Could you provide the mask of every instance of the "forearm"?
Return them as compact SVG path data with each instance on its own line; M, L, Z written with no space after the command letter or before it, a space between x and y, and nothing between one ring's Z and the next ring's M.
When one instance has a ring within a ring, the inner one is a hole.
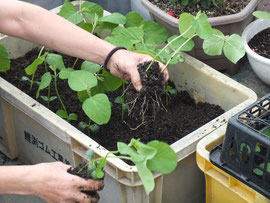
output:
M32 170L33 166L0 166L0 194L31 194L32 176Z
M21 2L13 1L6 1L0 0L1 9L0 7L0 19L6 19L4 24L0 25L0 32L17 37L32 41L62 53L95 62L99 64L103 65L105 58L109 52L114 46L104 41L59 16L39 7ZM3 4L6 9L2 7Z

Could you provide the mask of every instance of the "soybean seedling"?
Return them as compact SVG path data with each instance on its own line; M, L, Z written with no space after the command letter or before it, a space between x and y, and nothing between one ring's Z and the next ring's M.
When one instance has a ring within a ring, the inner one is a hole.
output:
M172 172L176 168L177 164L177 155L170 146L166 143L158 141L151 141L146 144L144 144L137 139L131 139L130 143L126 144L122 142L117 142L117 150L108 152L106 156L100 158L94 159L94 152L91 150L87 150L86 154L90 160L77 172L79 173L86 169L88 170L88 173L90 173L93 179L98 180L104 178L104 167L106 166L108 158L118 158L132 161L135 165L137 169L145 189L147 196L154 189L155 183L154 178L152 172L157 172L163 174L167 174ZM121 155L115 155L119 153Z

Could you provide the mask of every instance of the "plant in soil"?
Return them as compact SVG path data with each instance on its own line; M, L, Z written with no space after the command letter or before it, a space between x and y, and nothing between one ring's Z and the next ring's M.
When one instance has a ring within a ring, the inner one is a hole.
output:
M261 31L254 36L248 43L249 47L256 53L266 58L270 59L270 28L268 28L266 29ZM256 11L252 13L255 17L266 20L270 20L270 14L269 12L261 11Z
M78 167L74 169L69 169L69 172L75 175L86 177L96 180L103 179L104 175L103 169L106 165L108 158L118 158L128 160L133 162L136 166L140 177L144 186L147 196L153 190L155 185L154 178L152 172L157 172L163 174L167 174L172 172L176 168L177 164L177 156L173 149L166 143L155 140L144 144L137 139L131 139L131 141L127 144L120 142L117 143L117 150L108 152L106 156L95 159L94 156L94 152L91 150L86 151L86 155L89 159L89 161L84 163Z
M242 1L244 0L149 0L150 2L158 7L173 17L178 18L179 18L180 14L184 13L185 12L195 15L200 11L204 13L209 17L215 17L227 15L230 15L238 13L247 6L250 1L251 0Z

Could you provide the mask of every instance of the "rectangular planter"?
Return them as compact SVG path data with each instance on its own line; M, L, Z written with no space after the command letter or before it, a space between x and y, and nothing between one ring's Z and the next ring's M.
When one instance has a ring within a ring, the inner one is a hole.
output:
M197 146L197 153L196 155L198 167L204 172L206 183L206 203L226 202L249 203L253 202L262 203L270 203L270 199L268 199L264 196L257 192L253 189L235 178L210 162L210 151L221 144L223 142L226 130L227 125L223 125L223 126L210 134L199 142Z
M109 159L108 164L105 169L105 187L100 193L101 198L100 202L108 203L136 203L140 202L144 203L179 202L204 202L204 181L203 174L196 165L195 154L196 146L199 140L220 127L226 123L230 117L255 101L257 97L254 92L189 55L185 55L187 62L169 66L170 77L179 91L184 90L188 91L193 98L198 102L207 102L221 106L225 111L225 113L189 134L171 145L178 156L178 165L176 169L173 173L166 175L154 174L156 186L153 192L147 197L137 172L136 167L129 165L119 159ZM0 79L0 150L13 159L17 157L22 162L31 164L43 162L48 162L57 160L72 164L74 166L82 162L85 158L84 154L87 149L91 148L95 153L96 157L104 156L108 151L93 140L24 93L20 90L1 78ZM21 40L10 37L4 36L0 41L9 51L11 58L15 58L23 55L37 45Z
M210 24L215 28L221 31L226 35L235 33L240 35L244 29L253 19L252 13L261 0L251 0L249 4L240 12L236 14L224 16L217 17L213 17L208 19ZM226 70L227 73L231 75L237 73L239 70L239 64L234 64L227 59L224 55L218 56L212 57L214 56L207 56L202 49L202 41L199 37L194 38L195 46L188 54L202 61L212 67L218 70ZM150 15L153 21L157 22L167 28L170 34L179 34L178 25L178 19L171 16L154 5L148 0L141 0L144 7L149 10Z

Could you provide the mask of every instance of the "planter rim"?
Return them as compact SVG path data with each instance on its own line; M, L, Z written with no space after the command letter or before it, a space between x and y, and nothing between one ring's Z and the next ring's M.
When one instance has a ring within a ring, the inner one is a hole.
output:
M251 56L257 60L258 60L266 64L269 64L270 66L270 59L267 58L262 56L251 50L251 49L248 44L249 40L251 39L258 33L264 29L266 29L268 26L270 29L270 24L264 28L262 29L257 29L255 34L251 35L249 34L251 30L255 29L254 28L254 25L259 24L266 24L264 23L268 20L258 19L248 25L244 30L242 34L242 37L244 41L244 47L247 53L247 54Z
M212 26L221 25L232 23L239 22L246 18L251 12L252 11L254 10L261 0L251 0L247 6L240 12L235 14L223 16L207 18L209 22ZM157 14L165 21L169 24L173 26L178 26L178 22L179 20L171 16L164 11L159 8L155 5L154 5L148 0L141 0L142 4L149 10L153 13Z

